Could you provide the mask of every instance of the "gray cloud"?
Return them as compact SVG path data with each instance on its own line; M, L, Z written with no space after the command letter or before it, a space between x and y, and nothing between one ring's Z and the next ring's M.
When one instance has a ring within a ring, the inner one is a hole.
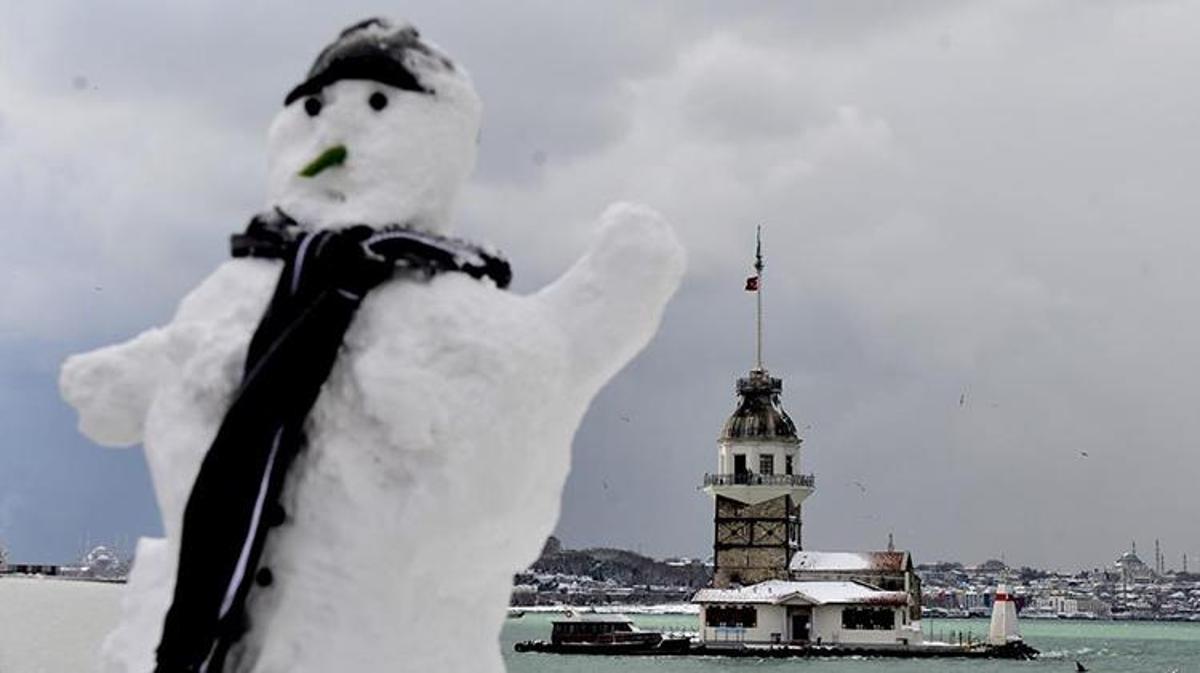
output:
M785 403L805 431L805 467L818 473L818 491L806 507L806 545L826 548L879 546L892 531L922 559L1007 557L1012 562L1091 567L1108 559L1131 538L1162 537L1169 551L1198 553L1187 497L1200 465L1189 439L1198 432L1190 390L1199 373L1200 323L1189 311L1197 284L1196 173L1200 97L1190 85L1200 54L1196 7L1181 3L853 3L744 6L719 3L503 5L447 3L413 9L412 20L471 69L487 106L479 173L463 197L463 230L499 244L518 262L518 287L527 292L559 273L585 246L589 222L614 198L645 200L669 215L689 247L693 267L656 340L596 401L577 439L560 531L571 544L621 544L658 554L704 554L711 537L709 504L695 487L715 458L715 436L733 405L732 381L750 365L752 304L743 290L756 222L767 224L768 365L786 380ZM285 91L340 25L380 9L365 3L297 11L281 3L181 9L130 1L98 8L66 3L0 12L0 197L9 244L0 249L0 340L9 371L52 378L53 366L20 367L34 352L46 361L164 320L177 298L223 256L225 238L261 203L263 130ZM14 409L1 429L11 437L18 414L54 429L42 440L83 455L65 407L22 401L15 374L1 382ZM65 449L19 455L49 475L65 472ZM130 533L145 525L145 500L113 514ZM113 470L114 488L145 489L144 474L128 466ZM0 478L0 484L36 504L49 495ZM60 548L28 530L21 539L35 550ZM0 453L0 475L15 472L17 451ZM59 523L68 539L85 524L68 516Z

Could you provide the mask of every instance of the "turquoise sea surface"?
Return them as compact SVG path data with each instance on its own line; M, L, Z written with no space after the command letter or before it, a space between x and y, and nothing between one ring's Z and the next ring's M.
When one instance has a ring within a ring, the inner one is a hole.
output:
M1020 622L1026 641L1042 652L1040 659L1029 662L935 659L910 660L845 658L765 660L706 657L662 657L652 658L572 656L513 652L513 643L524 640L548 639L553 615L530 613L519 619L509 619L500 638L509 673L704 673L729 672L748 673L792 671L814 673L1074 673L1076 659L1094 673L1200 673L1200 623L1102 622L1027 620ZM987 634L987 620L956 620L940 619L924 624L941 639L957 638L957 633ZM637 625L648 630L695 630L695 617L686 615L631 615Z

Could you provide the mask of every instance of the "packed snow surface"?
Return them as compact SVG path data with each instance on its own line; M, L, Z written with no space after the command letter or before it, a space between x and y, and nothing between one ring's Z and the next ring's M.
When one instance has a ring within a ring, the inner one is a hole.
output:
M693 598L694 603L753 603L776 604L796 599L804 603L819 605L826 604L845 604L864 603L905 605L908 598L906 592L884 591L858 582L842 581L800 581L769 580L751 586L729 589L700 589Z
M795 571L831 571L903 570L906 553L898 551L838 552L806 551L795 552L788 569Z
M261 564L273 570L275 583L252 591L247 605L252 629L230 655L234 670L259 672L414 671L497 673L504 669L495 643L505 617L512 575L535 559L557 518L575 430L596 391L649 341L683 273L684 254L670 227L652 209L619 203L602 213L593 247L558 280L532 295L520 296L453 272L422 280L400 277L370 292L345 337L344 348L308 420L309 444L290 470L282 501L289 521L270 533ZM61 393L79 412L81 431L104 445L144 445L167 539L142 541L122 604L123 620L104 646L103 671L149 672L173 586L183 510L198 468L238 384L248 342L268 302L282 263L273 260L238 259L225 262L183 299L172 321L125 342L67 359L60 378ZM474 161L479 106L464 70L435 58L410 64L419 77L434 82L435 97L365 81L340 81L325 87L320 115L307 115L300 99L281 111L270 130L270 206L279 206L308 227L408 223L431 231L447 231L454 198ZM346 162L309 179L293 175L333 143L346 146ZM387 93L389 106L375 111L366 102L373 91Z
M52 673L94 670L98 645L107 631L117 621L119 584L65 580L56 578L0 575L0 641L0 670L4 673Z

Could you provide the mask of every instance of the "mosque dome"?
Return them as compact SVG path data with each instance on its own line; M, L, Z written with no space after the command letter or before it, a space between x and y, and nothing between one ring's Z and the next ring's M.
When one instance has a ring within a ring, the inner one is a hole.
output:
M769 440L790 442L798 444L802 441L797 435L794 422L783 409L780 399L782 380L771 376L764 370L755 369L746 377L738 379L737 390L739 401L737 408L726 422L721 434L721 440Z
M1119 557L1115 563L1116 567L1128 567L1133 568L1144 567L1145 563L1137 556L1136 552L1131 550L1125 552Z

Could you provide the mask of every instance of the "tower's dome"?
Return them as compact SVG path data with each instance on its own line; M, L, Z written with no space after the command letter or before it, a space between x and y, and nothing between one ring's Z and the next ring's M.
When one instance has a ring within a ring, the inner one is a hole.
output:
M800 443L801 439L797 435L794 423L783 409L780 399L782 380L768 375L765 370L751 370L749 377L738 379L737 386L740 404L725 424L721 436L721 440L776 440Z

